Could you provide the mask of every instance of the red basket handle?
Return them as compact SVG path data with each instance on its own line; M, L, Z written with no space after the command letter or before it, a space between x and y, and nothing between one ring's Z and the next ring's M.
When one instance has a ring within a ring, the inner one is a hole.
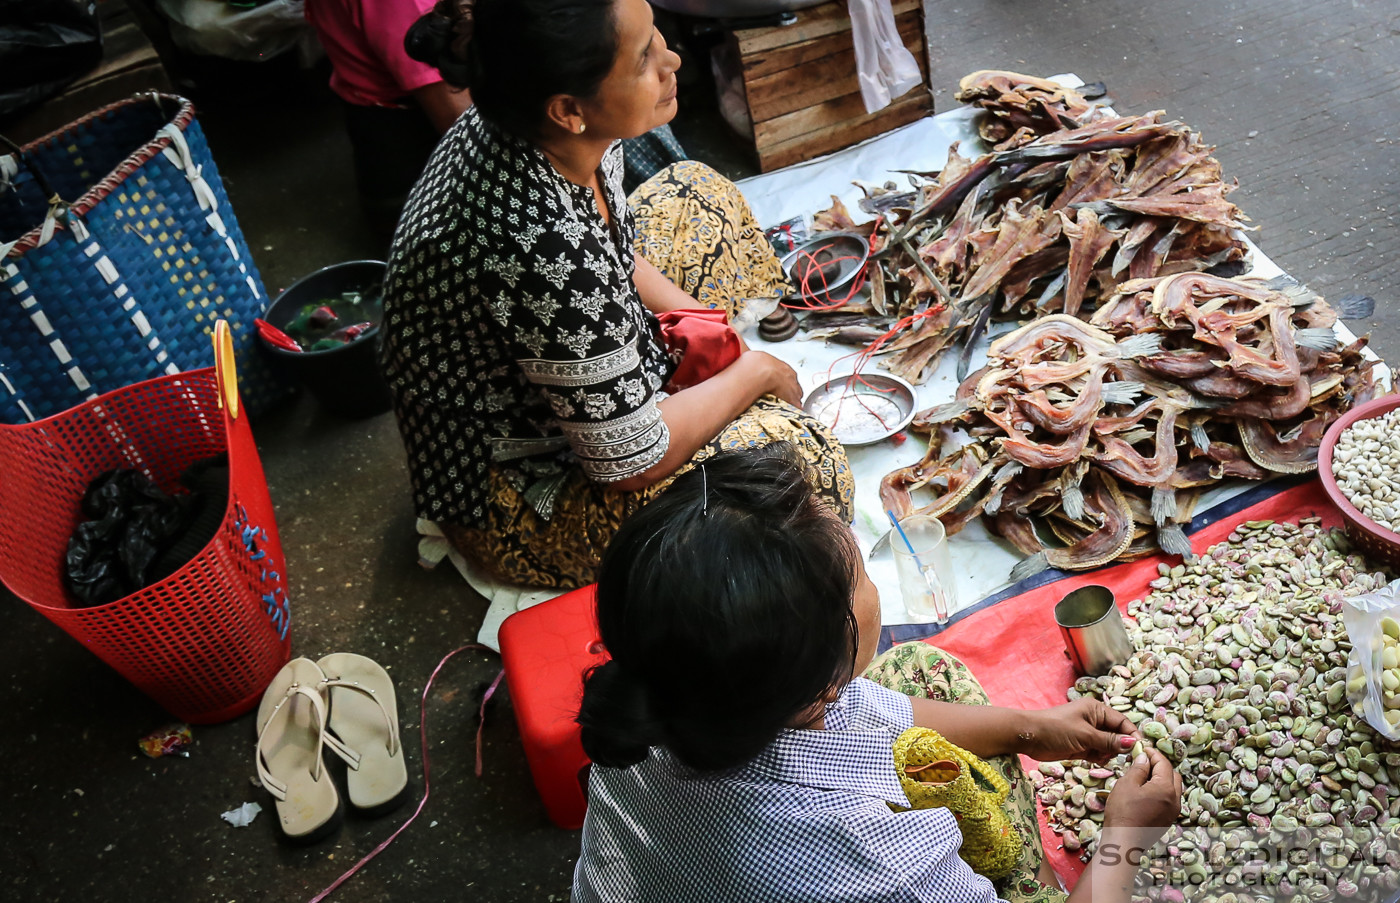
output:
M216 321L213 333L213 340L216 376L218 388L220 407L227 409L230 420L236 420L239 415L240 403L237 385L235 360L232 333L227 321L221 319Z

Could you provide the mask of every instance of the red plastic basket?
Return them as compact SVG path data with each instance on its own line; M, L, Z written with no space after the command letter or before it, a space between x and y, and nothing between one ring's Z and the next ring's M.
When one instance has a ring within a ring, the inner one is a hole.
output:
M0 575L8 589L74 637L175 716L191 723L212 723L232 718L255 706L272 677L290 658L289 609L283 556L260 459L237 392L230 332L221 320L214 333L216 366L146 381L110 392L55 416L24 425L0 427ZM180 474L193 462L227 451L230 474L228 506L218 533L189 563L166 579L122 599L95 607L74 607L61 579L67 543L81 517L80 501L89 483L104 471L119 467L139 469L166 492L177 488Z
M1391 394L1373 400L1350 411L1329 427L1319 449L1319 473L1325 493L1339 511L1344 521L1347 535L1363 553L1374 560L1388 564L1393 568L1400 568L1400 536L1366 516L1347 499L1338 486L1333 468L1333 455L1336 444L1343 432L1359 420L1380 417L1400 406L1400 394Z

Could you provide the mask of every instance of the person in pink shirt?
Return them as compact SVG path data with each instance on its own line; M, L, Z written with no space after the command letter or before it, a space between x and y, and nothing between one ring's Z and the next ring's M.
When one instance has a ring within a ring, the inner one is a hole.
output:
M434 7L434 0L305 0L305 16L316 30L333 68L329 86L344 103L359 192L366 209L376 224L391 230L407 196L439 138L471 103L470 92L449 87L436 68L412 59L404 49L404 38L411 24Z

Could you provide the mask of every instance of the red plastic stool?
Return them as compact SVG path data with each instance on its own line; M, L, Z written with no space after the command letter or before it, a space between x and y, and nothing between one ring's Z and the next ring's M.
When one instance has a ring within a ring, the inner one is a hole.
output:
M599 639L596 617L596 585L590 585L510 615L500 626L499 639L503 665L515 714L533 779L551 820L560 827L571 831L582 827L586 806L586 770L591 763L581 746L580 729L576 721L582 695L583 677L589 669L609 659Z

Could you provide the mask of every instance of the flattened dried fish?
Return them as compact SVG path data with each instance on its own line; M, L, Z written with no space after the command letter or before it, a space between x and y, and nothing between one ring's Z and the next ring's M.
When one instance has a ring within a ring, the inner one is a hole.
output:
M935 341L930 323L914 324L917 340L894 343L898 352L883 365L918 383L946 351L980 329L989 305L992 320L1059 311L1088 318L1096 306L1111 296L1124 276L1143 278L1205 268L1216 263L1244 259L1245 245L1232 231L1247 220L1225 197L1229 190L1209 147L1181 123L1163 121L1160 111L1139 116L1111 116L1100 111L1071 125L1061 117L1030 116L1039 129L1032 139L970 161L951 149L948 163L936 181L922 186L907 218L881 224L889 234L869 274L884 298L892 285L908 286L902 306L890 314L904 316L942 303L954 311L940 326L953 336ZM974 73L964 88L990 109L1036 101L1012 98L1004 89L1046 96L1050 84L1008 72Z
M1350 406L1366 401L1376 390L1371 363L1360 354L1365 340L1327 352L1298 345L1296 335L1321 328L1297 323L1329 320L1330 310L1322 298L1313 299L1304 318L1287 295L1258 280L1221 278L1198 273L1129 282L1103 305L1099 327L1066 314L1046 315L992 342L986 366L960 383L954 402L917 415L914 430L937 429L937 438L923 462L890 475L886 503L937 514L953 532L979 511L988 526L1029 557L1014 572L1018 578L1045 567L1082 569L1162 551L1188 555L1191 547L1182 529L1202 488L1226 478L1263 479L1274 473L1302 473L1314 468L1323 432ZM912 495L934 473L942 490L927 508L915 509ZM960 431L969 439L953 454L940 459L939 450ZM1279 377L1296 369L1297 377L1283 386ZM1229 398L1216 399L1196 394L1206 390Z

